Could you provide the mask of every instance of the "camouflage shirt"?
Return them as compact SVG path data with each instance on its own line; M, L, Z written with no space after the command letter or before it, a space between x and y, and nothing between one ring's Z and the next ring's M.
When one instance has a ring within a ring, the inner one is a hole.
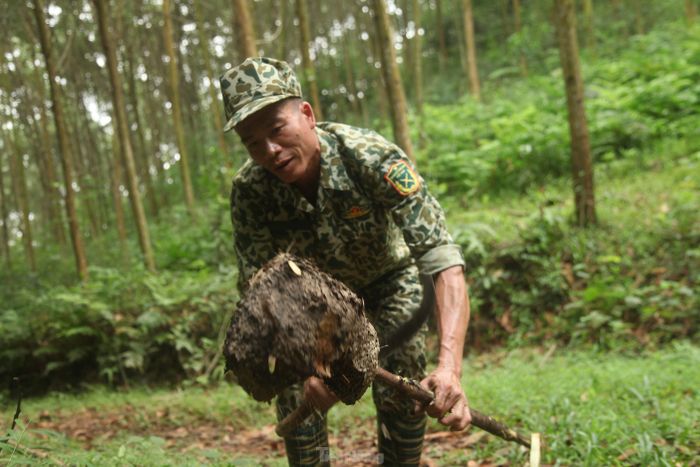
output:
M246 283L258 268L282 250L313 260L323 269L356 290L362 290L387 273L406 267L415 262L422 273L431 274L455 265L464 265L460 249L452 240L446 228L443 211L401 149L374 132L336 123L318 123L316 130L321 144L320 177L316 206L306 200L297 189L282 182L249 159L234 178L231 196L231 211L239 273L238 288L243 291Z

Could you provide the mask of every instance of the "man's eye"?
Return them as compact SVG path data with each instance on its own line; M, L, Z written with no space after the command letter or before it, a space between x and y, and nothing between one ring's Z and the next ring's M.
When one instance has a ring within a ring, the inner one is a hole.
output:
M258 141L251 141L253 142L249 142L246 144L246 148L250 151L252 151L254 150L260 146L260 142Z
M273 134L279 134L282 130L284 126L285 125L279 125L273 128Z

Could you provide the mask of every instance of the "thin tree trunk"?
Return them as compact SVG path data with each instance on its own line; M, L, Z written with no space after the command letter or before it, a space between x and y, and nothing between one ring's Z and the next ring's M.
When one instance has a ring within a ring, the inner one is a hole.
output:
M99 146L95 139L95 122L89 117L89 113L84 104L83 99L77 98L78 109L78 113L82 119L84 135L88 145L87 152L92 175L95 180L104 180L111 177L111 170L105 168L103 161L103 152ZM101 185L95 187L96 191L99 216L101 220L101 226L108 221L110 210L108 204L105 187ZM84 84L81 80L81 75L76 73L76 85L82 89L84 88ZM117 134L115 127L114 134ZM101 128L97 130L101 133Z
M474 35L472 4L471 0L462 0L464 29L465 33L465 39L467 58L469 85L470 92L477 101L480 101L480 84L478 75L478 71L476 59L476 51Z
M5 258L5 263L8 270L12 267L11 254L9 246L9 231L7 223L8 215L7 201L5 196L4 179L3 166L2 161L3 157L3 153L0 153L0 221L2 224L2 239L3 255Z
M9 156L11 180L15 199L20 213L22 240L28 267L30 271L36 272L36 263L33 244L32 228L30 218L30 211L25 173L23 161L23 155L17 139L16 130L16 126L13 126L9 136L5 131L5 141L12 141L12 152Z
M127 255L127 250L126 246L127 236L120 186L122 177L120 156L121 150L119 146L117 125L114 121L113 128L114 136L112 139L112 149L110 186L114 208L115 220L122 259L126 261Z
M38 129L37 133L39 137L42 164L44 168L44 175L46 179L47 187L46 193L51 225L51 229L54 239L61 245L66 245L66 239L61 211L61 199L63 198L59 189L56 171L53 158L53 149L50 139L48 118L46 108L45 85L41 75L41 70L35 66L32 76L33 81L38 94L38 98L36 104L39 109L39 117L40 121L37 126L34 118L35 125ZM34 48L32 48L32 61L36 60L36 53ZM29 31L31 31L31 25L25 23Z
M154 178L155 186L155 192L157 196L159 206L168 206L172 204L172 200L164 188L164 183L167 176L164 172L162 155L159 147L154 144L152 157L156 174ZM152 115L160 115L165 111L162 102L158 101L155 92L156 87L153 80L149 77L145 83L146 91L144 94L145 105L147 114ZM150 122L149 128L152 142L164 141L164 129L167 125L167 119L160 119Z
M520 0L512 0L514 19L514 27L515 33L519 36L521 35L522 26L521 15L521 5ZM528 68L526 59L525 55L522 50L522 45L519 45L519 65L521 72L522 76L526 77L528 74ZM522 44L522 37L518 38L518 43Z
M107 25L108 12L105 0L93 0L96 7L98 26L101 39L107 62L112 93L112 100L119 138L122 157L126 171L130 199L140 245L144 259L145 266L150 272L155 272L155 262L151 245L149 230L139 192L133 153L130 140L123 93L122 83L117 71L117 61L113 41Z
M629 35L627 20L627 15L622 0L611 0L614 8L614 14L615 20L621 24L622 29L621 31L624 38L627 38Z
M85 281L88 277L87 262L82 238L80 233L75 206L75 195L73 189L73 164L63 117L63 110L60 98L60 91L56 82L56 76L55 65L53 61L50 36L45 17L43 0L33 0L34 6L34 12L39 33L41 46L47 69L53 107L53 111L58 138L66 192L65 199L66 212L69 224L77 271L81 280Z
M402 54L403 52L402 62L399 66L399 70L402 76L402 80L405 87L405 92L408 100L413 90L413 78L412 74L414 69L412 63L413 54L412 47L412 42L408 37L409 15L409 0L402 0L401 5L401 10L399 30L402 31Z
M180 165L181 175L186 204L190 215L194 218L194 197L189 167L189 163L183 125L178 82L179 81L177 69L176 58L173 45L172 35L170 0L163 0L165 45L167 53L169 57L169 78L172 102L173 106L172 110L174 125L180 157Z
M383 73L387 91L395 141L404 151L411 160L415 162L408 124L406 100L403 87L399 73L393 41L393 34L384 0L373 0L375 25L377 37L379 42Z
M288 25L286 20L288 15L287 11L288 5L288 0L279 0L280 6L280 12L279 16L280 20L280 33L278 41L278 48L277 52L279 59L286 60L287 51Z
M300 34L300 49L302 57L302 62L304 77L308 87L316 119L323 120L323 116L316 77L316 69L310 57L309 50L310 36L308 18L308 12L306 0L296 0L296 11L299 22Z
M377 91L377 97L380 116L383 120L392 119L389 110L389 100L386 82L384 78L383 67L381 67L382 55L382 48L379 37L376 33L370 33L373 51L372 58L372 65L371 69L372 73L376 77L375 81L378 82L379 86L374 86ZM379 59L381 71L377 73L376 60Z
M439 68L442 73L445 69L445 65L447 61L448 57L446 42L446 38L445 34L443 17L442 6L442 0L436 0L436 23L438 35L438 54Z
M584 20L584 28L586 40L586 48L592 51L595 49L595 40L593 18L593 0L583 0Z
M76 118L69 112L68 119L70 126L68 133L72 151L75 156L76 179L81 190L84 208L84 213L86 211L91 235L94 239L99 236L99 222L96 216L93 195L94 197L94 183L92 175L86 165L85 154L81 142ZM75 101L79 100L76 93Z
M641 0L634 0L635 25L635 31L637 35L644 35L644 20L643 20Z
M413 0L412 4L414 24L416 32L413 41L413 54L414 94L416 108L419 118L422 118L423 112L423 90L422 39L420 34L421 24L421 8L419 0Z
M58 245L66 245L66 239L63 227L63 221L61 213L60 201L61 197L60 191L56 187L57 183L51 145L47 125L47 119L44 100L40 98L40 102L33 102L40 110L40 116L41 122L37 122L37 120L31 113L27 114L27 118L35 147L37 166L40 167L42 184L44 191L44 202L45 210L49 225L49 230L53 239ZM39 84L43 89L43 82ZM36 136L39 135L38 142Z
M257 49L255 43L255 33L248 5L247 0L232 0L233 5L234 25L234 29L236 36L236 41L238 45L239 61L243 61L245 58L258 56Z
M343 66L345 70L345 81L347 82L349 95L348 98L352 107L353 111L357 116L361 115L361 102L358 98L358 92L353 71L352 52L352 48L350 44L349 34L343 34L342 41L343 39Z
M685 0L685 5L686 19L689 25L691 25L695 22L697 15L697 10L696 6L693 1L694 0Z
M468 58L467 59L465 32L463 27L456 27L458 39L457 41L460 60L460 64L462 72L465 77L468 77L469 73ZM468 92L469 86L468 79L459 79L459 90L461 95Z
M136 135L138 142L138 152L136 155L136 164L139 170L140 178L144 181L146 199L152 216L157 217L159 213L159 208L153 182L153 178L150 172L150 159L148 155L152 152L145 140L143 125L140 113L138 97L138 91L136 83L134 67L133 37L131 37L131 31L127 30L125 35L122 31L118 36L118 41L124 42L125 48L125 53L124 62L126 66L126 74L128 82L128 98L133 111L133 115L136 126ZM124 19L120 15L120 22Z
M224 137L223 126L218 98L214 83L215 77L211 65L211 55L209 49L209 42L204 30L204 23L199 6L199 1L195 0L193 4L194 8L194 14L200 47L201 60L204 64L205 68L205 72L210 82L208 89L210 100L211 100L210 109L213 119L219 147L223 157L229 160L228 148Z
M585 112L583 85L579 60L573 0L555 0L556 16L556 26L562 67L566 90L571 142L572 171L577 225L584 227L596 223L594 191L593 170L591 159L589 137Z

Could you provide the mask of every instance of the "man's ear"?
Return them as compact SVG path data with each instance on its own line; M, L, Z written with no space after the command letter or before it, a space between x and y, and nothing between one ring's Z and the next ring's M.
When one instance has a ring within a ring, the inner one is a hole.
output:
M309 124L312 129L316 127L316 121L313 109L310 103L306 101L302 101L300 105L300 111L301 113Z

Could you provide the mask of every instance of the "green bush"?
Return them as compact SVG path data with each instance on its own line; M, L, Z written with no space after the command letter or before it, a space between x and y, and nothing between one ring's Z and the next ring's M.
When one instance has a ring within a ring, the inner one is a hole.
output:
M607 348L629 345L636 346L661 343L678 338L694 337L698 334L700 265L700 223L697 218L697 199L692 206L681 204L656 223L655 230L647 231L637 227L628 235L611 236L605 227L590 231L580 231L569 226L567 221L546 208L532 217L512 245L499 245L485 240L468 225L455 236L465 252L472 305L476 312L473 319L471 342L478 346L506 342L515 345L525 342L533 344L547 340L576 344L593 344Z
M87 383L99 380L109 383L127 383L133 378L151 380L211 375L210 365L220 346L217 337L236 301L234 268L230 267L213 273L179 274L164 272L154 275L138 270L128 273L106 268L90 268L91 279L87 284L68 288L56 287L36 297L26 297L25 306L7 310L0 316L0 328L5 329L0 338L0 377L6 380L11 376L21 376L29 387L51 381L58 383Z
M550 180L570 173L569 138L563 82L560 69L556 68L550 74L515 80L489 92L489 103L480 104L467 97L454 106L426 106L423 133L427 136L426 147L418 154L418 163L423 173L441 194L466 198L487 193L522 192L534 186L542 186ZM700 28L673 27L635 38L627 49L615 60L599 60L583 66L586 89L586 106L592 153L595 163L600 164L618 158L635 157L643 146L670 137L684 138L700 136Z

